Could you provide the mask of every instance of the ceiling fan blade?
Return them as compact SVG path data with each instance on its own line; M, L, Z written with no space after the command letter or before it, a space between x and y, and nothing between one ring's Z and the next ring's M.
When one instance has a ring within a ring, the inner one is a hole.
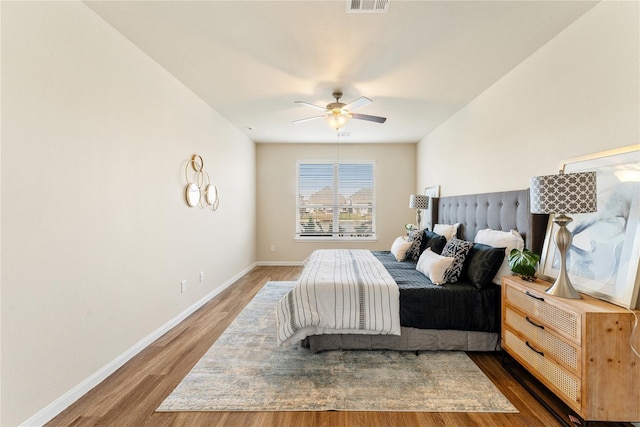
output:
M291 123L300 123L312 120L323 118L325 116L316 116L312 117L301 119L296 120Z
M302 104L313 108L318 109L322 111L326 111L326 108L324 107L313 104L303 101L295 101L295 103Z
M387 119L384 117L368 115L363 114L351 113L352 118L356 119L363 120L371 121L379 123L384 123Z
M360 108L373 102L372 100L366 97L362 96L348 104L343 108L347 110L347 111L351 111Z

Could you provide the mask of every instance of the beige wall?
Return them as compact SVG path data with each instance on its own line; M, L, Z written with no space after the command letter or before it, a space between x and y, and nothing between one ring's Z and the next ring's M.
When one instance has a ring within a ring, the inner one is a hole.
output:
M388 250L395 238L404 233L404 223L415 222L415 211L408 208L409 195L415 192L415 144L341 144L257 144L257 257L259 262L269 264L301 262L315 249L332 248L359 248L377 250ZM377 242L298 242L294 241L295 234L296 178L296 160L335 160L336 158L358 160L375 160L376 212ZM271 245L275 245L275 252L270 251Z
M255 263L255 144L80 2L2 2L2 202L1 291L2 427L24 422L179 314ZM184 165L193 152L203 155L205 166L220 190L222 203L218 212L188 208L184 201ZM180 293L180 280L188 280L188 292ZM197 283L200 271L205 272L205 283Z
M531 176L555 173L561 161L583 155L634 144L640 143L639 2L604 1L598 4L572 25L506 75L418 144L418 185L441 183L443 195L451 195L527 188Z
M115 359L158 328L259 260L266 263L301 262L314 248L339 246L334 243L294 243L296 159L335 159L336 145L254 144L80 2L1 2L2 35L1 258L1 426L21 423ZM443 195L524 188L532 175L553 173L562 159L640 142L638 48L638 3L605 1L595 7L417 145L340 145L340 159L375 159L377 172L378 242L354 242L340 247L386 249L416 213L408 208L408 195L429 185L441 184ZM222 205L217 213L187 208L182 200L184 163L194 151L200 153L221 193ZM179 281L187 278L189 291L180 294ZM205 283L197 284L198 272L205 271Z

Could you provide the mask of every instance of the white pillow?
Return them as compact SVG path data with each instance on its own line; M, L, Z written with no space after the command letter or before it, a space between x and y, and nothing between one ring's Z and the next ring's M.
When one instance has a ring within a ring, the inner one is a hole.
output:
M454 262L455 258L451 257L445 257L437 254L432 251L431 248L427 248L420 256L415 269L421 272L431 280L434 284L439 285L444 283L444 277L445 273Z
M460 223L456 223L452 225L446 224L435 224L433 228L433 232L440 235L444 236L448 242L452 237L458 236L457 235L458 228Z
M505 256L499 270L492 280L493 283L500 285L502 276L509 276L512 274L508 263L508 256L512 249L524 250L524 241L521 235L516 230L510 230L509 232L487 229L478 231L474 240L475 242L488 245L494 247L505 247Z
M406 252L411 248L413 241L407 241L406 237L399 236L394 241L391 248L391 252L395 257L397 261L404 261L406 257Z

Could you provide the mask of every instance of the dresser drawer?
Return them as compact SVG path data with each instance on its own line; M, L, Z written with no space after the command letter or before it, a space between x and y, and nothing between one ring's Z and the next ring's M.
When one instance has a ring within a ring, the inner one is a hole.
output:
M547 331L543 322L535 321L514 310L509 306L505 306L505 322L506 326L535 348L543 352L546 356L551 357L563 365L579 378L581 376L580 355L580 348Z
M567 370L556 364L544 355L530 347L527 343L507 328L504 332L503 341L503 345L505 349L533 374L552 388L562 397L564 401L578 411L581 411L581 384L580 379L573 375Z
M545 298L522 288L513 286L507 286L504 291L505 303L516 307L526 315L539 319L544 319L545 326L550 328L572 340L579 346L581 341L581 318L579 314L548 303Z

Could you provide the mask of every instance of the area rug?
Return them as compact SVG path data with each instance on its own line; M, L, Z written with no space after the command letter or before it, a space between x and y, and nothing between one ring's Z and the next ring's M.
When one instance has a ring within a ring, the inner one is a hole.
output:
M157 410L162 411L403 411L422 412L518 412L464 352L422 352L372 351L331 351L314 354L299 345L278 347L276 341L275 307L278 300L293 286L294 282L268 282L213 345Z

